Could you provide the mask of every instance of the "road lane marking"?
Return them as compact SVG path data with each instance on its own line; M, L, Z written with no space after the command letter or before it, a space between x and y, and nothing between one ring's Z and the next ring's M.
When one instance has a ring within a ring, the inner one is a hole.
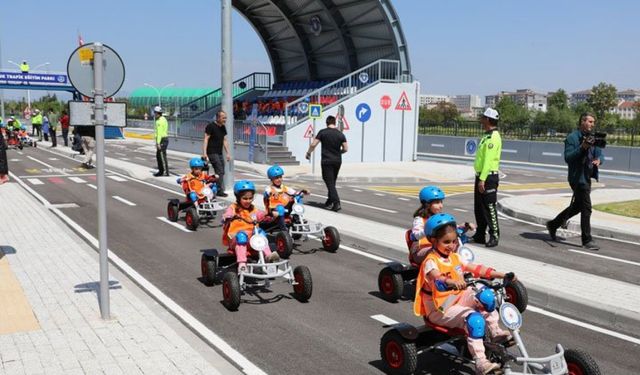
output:
M455 211L463 212L466 213L470 211L467 210L458 208L454 208Z
M402 197L398 197L398 200L406 201L410 201L410 199Z
M579 250L569 248L568 251L585 255L587 255L595 257L614 261L628 264L638 266L640 266L640 263L638 262L631 261L618 258L612 257L607 256Z
M358 206L368 208L385 212L390 213L397 213L397 211L387 209L359 203L341 199L340 202ZM320 195L311 193L310 195L324 199L328 199L327 196Z
M377 261L383 263L387 263L392 261L392 260L382 257L366 252L352 248L348 246L342 244L338 247L346 251L366 257ZM321 238L314 235L308 235L309 237L318 241L321 241Z
M21 162L22 159L11 159L8 161L15 162Z
M379 193L375 193L376 196L381 196L381 197L385 196L385 194Z
M53 170L58 170L61 168L56 168L48 164L37 159L33 157L28 155L27 158L28 158L49 168ZM63 171L62 172L63 174L67 174Z
M50 158L47 159L51 161L56 161L60 159L54 157L50 157Z
M127 180L127 179L117 175L110 175L106 177L109 178L115 181L120 182L126 182Z
M44 185L44 182L36 178L28 178L27 181L34 185Z
M44 206L50 209L54 208L58 209L63 208L78 208L79 206L75 203L61 203L57 204L52 204L46 205Z
M86 181L78 177L69 177L69 181L70 180L77 183L86 183Z
M16 152L20 155L23 155L23 152L19 151Z
M132 206L136 206L136 204L125 199L119 196L111 196L115 199L127 205Z
M97 190L97 186L96 186L92 184L88 184L86 185L92 188L92 189Z
M380 322L384 325L391 325L398 324L398 322L382 314L379 314L375 315L369 316L373 319Z
M351 189L355 192L362 192L362 190L358 189Z
M176 223L169 220L165 217L158 217L156 218L184 232L191 233L193 233L194 232L190 230L181 225Z
M129 161L130 159L125 157L121 157L120 160L125 161Z
M135 156L135 158L139 160L145 161L148 159L140 157L139 156Z
M114 152L116 155L126 157L127 155L127 154L119 152Z
M559 153L547 152L542 152L542 155L545 156L554 156L558 157L563 156Z
M323 184L318 182L314 182L315 185L322 186Z

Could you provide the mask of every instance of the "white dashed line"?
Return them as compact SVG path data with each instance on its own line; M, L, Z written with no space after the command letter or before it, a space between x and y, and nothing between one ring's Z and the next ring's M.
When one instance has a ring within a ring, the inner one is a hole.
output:
M95 190L97 190L97 186L92 184L88 184L86 185Z
M54 157L50 157L50 158L47 159L51 161L56 161L60 159Z
M387 209L359 203L341 199L340 202L358 206L368 208L385 212L390 213L397 213L397 211ZM327 199L327 197L322 195L314 194L313 193L309 195L317 197L324 199Z
M376 196L381 196L381 197L385 196L385 194L379 193L375 193Z
M146 161L147 159L137 156L134 157L139 160Z
M26 180L28 181L33 185L44 185L44 182L36 178L30 178Z
M117 196L111 196L115 199L127 205L132 206L136 206L136 204L125 199L121 197Z
M470 211L467 210L458 208L454 208L455 211L463 212L466 213Z
M364 190L356 189L351 189L355 192L361 192Z
M377 314L379 315L372 315L371 318L375 320L380 322L385 325L391 325L398 324L398 322L382 314Z
M638 266L640 266L640 263L622 259L618 258L601 255L579 250L569 248L568 251L585 255L587 255L595 257L614 261L628 264Z
M86 181L78 177L69 177L69 181L70 180L76 183L86 183Z
M174 222L169 221L166 217L158 217L156 218L184 232L190 233L194 233L192 231L188 229L181 225Z
M397 199L399 200L406 201L410 201L410 199L402 197L398 197Z
M125 182L128 180L124 178L116 175L110 175L106 177L109 178L115 181L120 182Z

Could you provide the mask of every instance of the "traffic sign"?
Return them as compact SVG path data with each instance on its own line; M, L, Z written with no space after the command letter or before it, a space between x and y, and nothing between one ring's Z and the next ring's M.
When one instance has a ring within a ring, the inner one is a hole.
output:
M387 110L391 107L392 103L391 97L387 95L385 95L381 97L380 102L381 107L386 111Z
M356 108L356 117L359 121L363 123L368 121L370 119L371 115L371 109L368 104L364 103L360 103Z
M95 103L91 102L75 101L69 101L70 126L95 126L94 110L93 108ZM108 102L104 104L105 108L104 115L104 124L107 126L122 127L126 127L126 103L122 102Z
M313 125L311 124L309 124L304 134L304 138L312 138L313 136Z
M309 105L309 118L314 119L318 119L322 117L322 105L318 104L313 104Z
M309 108L309 107L308 103L303 101L303 102L298 103L297 107L299 112L303 113L307 113Z
M404 90L397 104L396 105L395 110L407 111L411 111L412 109L410 102L405 91Z
M467 139L465 142L465 155L470 156L472 156L476 154L477 148L477 140L475 139Z
M348 130L350 130L350 127L348 122L346 116L342 115L341 120L342 118L343 126L343 131Z
M67 74L71 84L81 95L92 98L95 98L94 85L94 72L93 55L94 43L90 43L76 48L69 58L67 65ZM103 45L104 50L103 57L103 79L104 83L103 92L105 98L111 97L117 93L123 84L125 76L125 69L121 58L115 51L106 45ZM89 64L86 60L91 59ZM87 52L89 49L91 53Z

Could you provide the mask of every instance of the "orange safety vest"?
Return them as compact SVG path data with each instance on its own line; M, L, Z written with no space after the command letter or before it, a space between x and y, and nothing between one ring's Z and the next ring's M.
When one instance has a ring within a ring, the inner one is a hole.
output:
M231 207L234 211L239 213L235 214L245 220L237 219L231 219L226 223L224 228L222 241L225 246L230 246L230 239L234 237L237 233L241 231L245 231L250 238L254 228L253 221L257 221L257 217L258 209L254 206L252 211L240 208L239 212L236 210L238 206L237 203L233 203Z
M285 206L289 203L291 198L289 194L287 194L288 188L283 184L278 188L274 186L270 186L269 205L269 209L273 209L279 205Z
M448 261L446 261L434 250L430 250L420 268L416 284L416 293L414 303L414 314L418 316L427 316L432 311L427 311L423 303L423 295L428 293L423 289L428 287L427 281L424 274L425 266L429 260L433 260L436 264L437 268L442 275L457 281L464 281L463 264L458 253L453 253L449 255ZM431 297L435 306L439 311L443 312L458 301L462 290L439 291L433 284L430 288Z
M206 186L209 177L206 172L201 172L200 176L195 177L192 173L188 173L184 178L186 182L190 192L196 192L199 198L205 197L201 193L202 189Z
M418 243L419 247L417 248L421 249L427 246L431 247L431 244L426 236L425 236L421 238ZM423 220L423 229L426 224L427 218L422 218Z

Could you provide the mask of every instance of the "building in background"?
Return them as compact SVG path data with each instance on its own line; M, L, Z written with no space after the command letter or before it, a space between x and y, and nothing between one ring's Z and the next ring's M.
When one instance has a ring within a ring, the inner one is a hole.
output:
M456 95L451 97L450 98L450 102L454 104L460 113L466 113L471 112L473 108L482 107L481 98L477 95Z
M425 95L420 95L420 107L425 107L428 109L430 109L434 107L439 103L445 102L449 102L450 101L450 97L445 95L423 94Z
M640 101L640 90L636 90L631 89L627 90L619 91L617 94L619 100L630 102Z
M487 95L485 98L485 107L495 107L502 98L507 97L516 103L525 107L531 110L541 111L546 112L547 108L547 96L548 95L536 92L530 89L519 89L514 92L504 91L494 95Z
M634 107L637 101L625 101L621 100L617 106L609 112L619 115L621 119L630 120L635 119L636 113Z

